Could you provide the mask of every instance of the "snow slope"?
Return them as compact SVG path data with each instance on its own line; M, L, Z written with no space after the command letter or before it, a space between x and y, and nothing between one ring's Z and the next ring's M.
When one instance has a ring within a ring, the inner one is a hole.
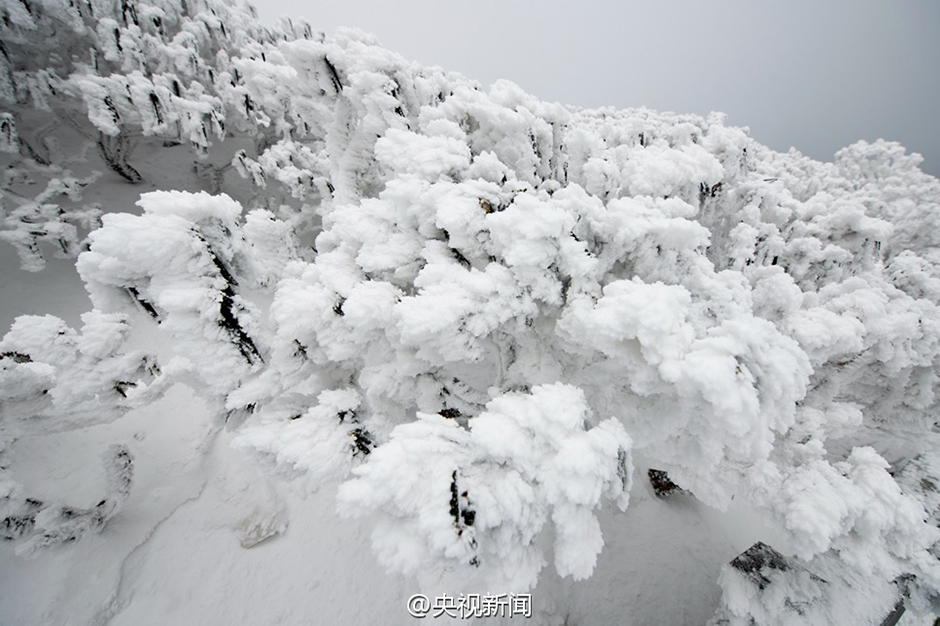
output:
M539 101L505 80L484 89L461 76L409 63L357 30L326 37L300 22L263 29L245 7L214 2L0 1L0 38L1 262L0 408L0 616L18 624L408 623L410 595L532 593L533 624L593 624L808 623L877 623L902 596L910 624L940 607L935 485L936 424L940 329L940 181L918 170L919 157L890 142L855 143L827 163L770 151L715 114L706 118L639 110L579 110ZM763 588L726 565L756 541L766 542L810 574ZM647 479L647 469L666 470L683 492L660 499ZM56 33L59 51L43 44Z

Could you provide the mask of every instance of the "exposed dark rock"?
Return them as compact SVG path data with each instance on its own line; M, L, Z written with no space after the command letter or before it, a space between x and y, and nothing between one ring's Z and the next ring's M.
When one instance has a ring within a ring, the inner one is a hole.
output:
M662 498L678 494L683 494L687 492L671 481L666 471L654 469L648 469L648 478L657 496Z
M758 585L759 590L763 590L771 581L765 573L766 569L784 572L792 569L784 556L763 542L757 542L730 562L731 566L744 574Z

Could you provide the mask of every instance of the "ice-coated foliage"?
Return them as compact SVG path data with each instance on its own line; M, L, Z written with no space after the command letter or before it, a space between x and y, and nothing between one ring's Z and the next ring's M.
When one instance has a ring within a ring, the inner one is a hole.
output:
M368 462L353 471L355 478L343 484L339 493L340 511L355 515L374 512L379 516L372 541L378 558L390 568L432 577L448 571L467 581L479 567L487 584L523 590L534 586L545 560L536 541L549 520L554 524L554 564L559 575L583 579L591 574L604 541L593 510L608 498L626 510L632 481L631 442L619 421L610 418L590 429L584 427L589 410L582 391L566 384L535 386L530 394L512 392L494 398L469 424L469 431L445 416L417 413L417 421L395 427L387 443L376 449ZM449 500L449 510L437 505Z
M81 317L84 324L80 334L54 316L20 316L0 343L0 408L5 422L43 418L56 422L55 429L65 429L114 419L130 408L144 405L159 395L166 386L155 357L142 351L125 351L124 344L130 329L126 316L116 313L107 314L92 310Z
M534 586L551 542L558 574L587 577L603 544L595 512L609 500L626 507L634 455L640 455L701 501L720 508L741 497L777 520L799 558L852 567L874 589L904 575L914 597L935 597L940 589L936 528L925 522L931 502L891 473L937 444L937 369L940 362L940 253L937 223L940 182L918 170L919 157L890 142L857 143L826 164L764 148L715 113L706 118L645 110L579 110L539 101L505 80L485 90L460 76L408 62L357 30L316 37L305 25L263 30L241 9L212 1L135 3L83 13L82 3L4 1L4 42L67 22L87 63L2 56L3 146L35 168L21 119L28 101L81 111L108 167L131 182L128 155L113 138L162 138L152 153L190 143L206 193L155 191L140 196L141 213L106 214L77 262L95 305L92 329L124 319L159 325L168 352L185 358L174 371L208 399L239 433L236 444L320 485L340 481L339 508L374 523L373 546L383 564L404 572L460 572L522 590ZM87 385L111 385L114 352L71 348L70 330L51 338L52 323L26 320L15 325L0 384L4 402L26 413L45 411L41 390L85 398ZM4 195L5 236L39 265L29 247L54 235L23 235L20 214L67 225L75 221L23 200L12 213ZM35 332L42 350L62 350L95 374L65 383L55 365L18 348ZM758 615L737 599L736 615ZM223 176L229 165L242 179Z
M0 6L0 152L5 171L0 187L0 238L17 247L23 268L38 272L44 266L44 244L52 244L55 254L76 257L89 230L96 227L100 209L95 203L81 204L81 191L107 168L129 183L143 183L146 177L131 163L137 144L156 147L188 146L194 166L212 178L221 175L213 147L236 130L247 131L260 146L274 141L263 114L258 115L232 57L248 60L264 56L264 49L280 39L311 38L315 35L306 24L285 23L275 29L261 27L252 7L221 2L194 0L158 0L153 2L96 0L2 0ZM62 141L82 142L82 149L69 154L61 151ZM47 186L37 195L32 185L42 182Z
M101 530L118 511L128 497L133 478L133 457L124 445L112 445L102 456L107 478L108 491L105 498L92 507L83 509L69 506L50 504L27 498L18 508L13 505L9 496L0 497L0 515L6 515L0 522L0 537L14 540L23 537L23 541L17 545L16 552L21 555L31 555L44 548L80 539L86 533Z
M51 245L56 256L66 258L77 256L84 234L100 225L101 208L95 204L81 204L83 189L94 182L98 177L97 171L82 179L75 178L69 170L53 165L42 165L31 159L20 169L8 169L0 183L0 240L10 244L16 249L22 268L29 271L41 271L46 263L41 244ZM15 191L18 187L35 182L33 176L47 179L46 188L33 199L23 198ZM4 201L13 199L15 205L7 208Z
M46 502L25 496L5 458L17 438L70 430L116 419L132 408L143 406L159 397L172 381L160 370L153 355L124 348L130 329L125 315L92 311L82 315L83 327L79 333L54 316L20 316L0 343L0 537L9 540L21 540L16 549L18 554L31 554L43 548L78 539L87 532L100 530L117 512L129 495L133 474L133 456L125 445L112 445L103 456L109 492L97 505L86 508Z
M115 214L104 216L103 227L91 234L91 249L80 257L78 268L97 307L107 310L133 303L163 325L167 332L184 340L184 355L194 362L195 373L214 392L224 391L263 361L251 333L253 326L251 310L237 292L238 282L233 275L239 264L245 263L247 245L234 230L241 207L228 197L176 192L152 192L143 195L139 203L144 215Z

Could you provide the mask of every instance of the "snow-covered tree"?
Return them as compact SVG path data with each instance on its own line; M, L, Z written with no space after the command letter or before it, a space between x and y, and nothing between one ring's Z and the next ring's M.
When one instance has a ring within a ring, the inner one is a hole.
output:
M763 147L715 113L706 118L641 110L579 110L539 101L505 80L485 91L469 79L404 61L361 32L346 30L328 38L289 22L272 31L255 26L249 11L211 1L108 4L99 11L48 1L26 5L4 1L3 42L24 42L28 33L68 24L72 57L3 58L0 147L17 162L3 189L3 238L17 246L26 265L39 269L42 242L55 241L77 260L94 305L81 336L49 318L21 318L2 345L4 420L28 421L69 404L80 418L96 402L117 413L158 397L174 380L188 383L237 434L234 443L273 465L284 478L338 486L338 510L374 524L372 544L379 562L394 570L459 584L528 591L551 556L559 576L590 577L603 542L596 513L604 506L628 507L635 458L666 471L680 488L718 509L743 499L773 519L807 572L853 568L843 586L884 591L904 579L911 607L926 612L940 591L934 500L897 472L935 446L940 329L937 216L940 184L897 144L859 142L826 164ZM149 174L131 163L135 141L155 154L191 145L196 187L150 192L115 213L80 204L101 178L67 173L67 157L43 159L25 103L46 102L53 115L84 120L77 124L106 166L130 183ZM157 331L172 365L161 375L152 361L120 351L125 327ZM774 610L759 598L746 607L741 581L726 571L721 580L735 620ZM33 171L50 181L34 200L19 190ZM15 515L34 515L23 498Z

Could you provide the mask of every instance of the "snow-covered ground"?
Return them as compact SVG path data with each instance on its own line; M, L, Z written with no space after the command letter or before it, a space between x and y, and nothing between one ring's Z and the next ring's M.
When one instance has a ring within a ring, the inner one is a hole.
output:
M93 505L104 488L96 457L111 443L127 443L135 455L135 486L125 508L101 533L27 559L15 555L12 544L0 544L0 604L6 624L206 625L211 624L401 624L416 621L407 614L406 599L429 586L411 578L386 573L371 554L369 520L350 522L334 514L335 484L313 485L302 479L285 483L230 446L232 434L214 424L200 400L181 386L156 403L108 425L17 441L11 469L30 494L38 497L64 500L77 505ZM635 486L629 511L606 510L600 517L606 543L593 576L585 581L563 580L549 572L532 592L533 624L704 624L713 614L721 592L716 583L719 568L756 541L778 538L751 510L735 505L722 514L686 496L658 499L645 479ZM255 529L282 530L247 549L241 542ZM480 594L505 592L499 589L479 589Z

